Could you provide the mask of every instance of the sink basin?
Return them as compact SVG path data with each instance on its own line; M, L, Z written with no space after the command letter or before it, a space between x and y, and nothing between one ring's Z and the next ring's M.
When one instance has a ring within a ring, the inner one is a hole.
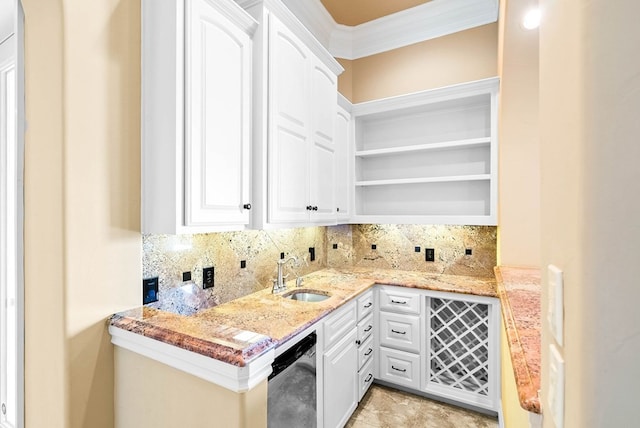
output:
M330 293L324 291L305 289L300 289L287 292L281 297L293 300L308 302L320 302L325 300L330 297Z

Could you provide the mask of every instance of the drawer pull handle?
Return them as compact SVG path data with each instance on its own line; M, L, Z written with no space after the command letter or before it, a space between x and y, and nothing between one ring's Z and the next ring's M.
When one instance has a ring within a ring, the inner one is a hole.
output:
M369 383L372 379L372 374L369 374L365 381L365 383Z
M365 309L370 307L372 306L372 302L370 302L365 305L364 306Z
M372 329L372 325L369 325L365 330L364 328L364 332L368 332Z
M393 329L391 331L392 333L405 335L406 333L407 332L401 331L397 331Z
M407 301L398 301L391 299L391 303L397 304L401 304L403 305L407 304Z
M366 356L367 356L371 354L372 352L372 348L367 349L369 350L363 355Z
M392 365L391 368L394 370L401 372L404 372L402 373L406 372L406 369L402 369L396 368L396 367Z

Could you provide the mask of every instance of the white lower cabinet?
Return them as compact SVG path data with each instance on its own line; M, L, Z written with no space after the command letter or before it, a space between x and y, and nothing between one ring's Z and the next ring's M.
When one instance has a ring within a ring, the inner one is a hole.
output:
M499 370L498 351L499 301L495 298L412 289L383 285L378 288L379 312L378 341L379 345L377 378L386 382L444 398L494 411L499 409Z
M421 317L412 315L388 313L381 311L379 315L380 323L380 345L392 348L416 353L420 353L420 323Z
M381 285L366 292L325 319L323 329L322 401L319 408L322 412L321 426L332 428L344 426L368 389L376 379L390 385L394 385L421 393L497 412L499 408L499 301L495 298L413 289L395 286Z
M340 427L344 426L355 409L358 402L358 393L356 389L357 373L354 369L357 356L357 349L355 345L356 332L353 328L350 333L324 355L324 371L325 375L324 390L324 417L325 427Z
M324 323L324 332L323 377L323 415L324 427L331 428L344 426L357 406L358 400L358 375L357 366L358 356L356 318L356 302L348 304L329 317Z
M372 384L374 379L374 359L370 358L366 364L362 367L358 374L359 381L358 400L361 401L364 395Z
M384 347L380 347L379 354L380 361L379 374L380 379L414 389L419 389L420 385L420 354L412 353Z
M360 401L373 382L374 356L376 352L376 348L374 344L374 334L375 330L374 315L374 304L373 289L364 293L358 298L357 303L358 307L357 312L358 316L357 331L358 360L357 365L359 382L358 395L358 402Z

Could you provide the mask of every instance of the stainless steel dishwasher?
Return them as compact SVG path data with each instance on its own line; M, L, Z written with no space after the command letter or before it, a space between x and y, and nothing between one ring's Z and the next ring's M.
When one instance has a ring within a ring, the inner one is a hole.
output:
M268 386L268 428L316 427L317 421L316 364L316 333L312 332L275 358L272 368L273 372L269 377Z

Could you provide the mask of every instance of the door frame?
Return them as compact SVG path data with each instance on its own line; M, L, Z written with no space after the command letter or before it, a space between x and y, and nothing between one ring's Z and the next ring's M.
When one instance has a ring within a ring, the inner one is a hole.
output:
M7 145L13 143L10 152L11 158L4 157L6 162L11 162L14 166L11 177L5 176L6 168L0 178L3 185L0 217L3 223L7 221L7 211L11 210L15 220L15 233L14 240L15 244L6 242L6 233L0 235L0 243L3 249L2 256L2 265L7 268L7 258L15 268L15 276L16 290L15 294L16 324L16 340L15 359L16 365L15 418L15 425L4 425L0 412L0 427L24 428L24 227L24 134L25 114L24 91L24 14L20 0L15 0L15 10L6 13L12 13L15 25L13 34L1 43L13 43L13 67L15 78L15 96L16 100L15 125L15 138L13 142L7 141ZM9 183L15 187L15 198L13 203L9 204L5 201L7 194L4 187ZM3 154L7 154L7 149L2 147ZM1 286L5 288L4 277ZM10 59L2 64L10 64ZM14 254L8 257L9 250ZM3 297L6 290L2 290ZM12 56L10 52L8 58Z

